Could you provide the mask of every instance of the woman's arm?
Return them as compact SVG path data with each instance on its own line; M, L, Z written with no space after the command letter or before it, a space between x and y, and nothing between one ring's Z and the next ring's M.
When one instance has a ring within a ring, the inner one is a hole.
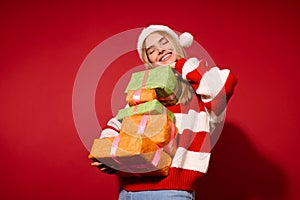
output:
M101 133L100 138L115 137L119 135L119 133L121 126L121 122L119 121L115 118L111 118L108 122L106 126L102 132Z
M212 111L216 114L219 114L224 111L228 101L232 95L236 84L237 80L230 70L226 69L221 70L216 66L210 68L205 60L198 60L197 58L193 58L187 59L184 58L177 61L175 68L178 73L182 75L183 79L188 80L191 85L196 93L204 104L207 109Z

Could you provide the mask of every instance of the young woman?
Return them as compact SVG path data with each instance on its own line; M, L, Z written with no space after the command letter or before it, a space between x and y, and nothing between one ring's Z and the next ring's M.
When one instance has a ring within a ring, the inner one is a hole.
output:
M192 35L185 33L179 37L173 30L166 26L160 25L151 25L143 30L138 38L137 50L147 69L168 65L173 67L182 88L182 92L176 105L168 106L168 109L174 113L179 134L179 143L167 177L132 177L128 178L120 177L121 189L119 199L170 199L174 200L179 199L195 199L194 195L199 179L207 170L210 157L210 136L218 125L224 120L224 116L226 105L233 92L236 83L236 79L228 69L222 70L215 66L213 67L207 66L207 61L194 58L187 59L183 47L187 47L191 44L193 39ZM114 118L108 122L107 127L102 133L101 137L110 137L117 136L121 124ZM92 165L96 166L106 173L113 173L114 170L98 162L93 162Z

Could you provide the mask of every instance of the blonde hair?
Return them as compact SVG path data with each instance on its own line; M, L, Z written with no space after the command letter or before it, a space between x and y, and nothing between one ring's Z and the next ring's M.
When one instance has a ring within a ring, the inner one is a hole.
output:
M187 103L191 100L192 97L195 93L188 81L183 79L182 76L178 75L177 77L179 82L179 86L180 86L182 91L179 97L178 103L186 104ZM187 58L186 53L182 46L181 46L177 40L172 37L169 33L162 31L156 31L152 33L158 33L163 36L172 44L174 48L174 52L176 52L177 57L177 61L178 60L182 58ZM144 39L142 46L142 52L141 56L144 63L147 69L151 69L155 67L156 66L153 66L148 57L145 44L145 40Z

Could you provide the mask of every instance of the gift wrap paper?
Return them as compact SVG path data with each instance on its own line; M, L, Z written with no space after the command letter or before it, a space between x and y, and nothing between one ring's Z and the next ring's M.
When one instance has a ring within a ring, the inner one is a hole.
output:
M177 133L177 129L173 122L169 118L167 114L158 114L154 115L134 115L125 117L122 122L121 129L122 132L133 137L138 137L142 134L144 136L148 138L153 142L161 147L165 146L169 143L171 139L174 139Z
M96 158L102 163L112 168L119 170L118 174L121 176L167 176L170 165L172 160L170 156L165 152L161 149L146 153L137 154L124 150L119 147L115 148L115 138L104 138L100 139L95 139L90 153L88 158ZM120 136L120 142L122 139Z
M173 113L167 109L164 105L157 100L153 100L151 101L137 105L122 109L119 110L117 115L116 118L117 120L122 121L124 117L129 116L140 114L146 114L150 115L166 113L173 122L174 122L175 118Z
M128 102L129 106L133 106L136 105L157 99L156 91L153 89L142 89L140 90L129 90L126 97L126 101Z
M176 104L181 93L181 89L176 76L174 72L170 66L163 66L152 69L133 73L125 91L127 94L129 90L151 89L155 89L158 99L165 105L172 105Z
M153 152L157 150L157 145L152 141L148 138L140 134L130 135L126 133L122 130L120 130L120 140L117 147L123 150L127 152L125 153L136 154L140 154L144 153Z

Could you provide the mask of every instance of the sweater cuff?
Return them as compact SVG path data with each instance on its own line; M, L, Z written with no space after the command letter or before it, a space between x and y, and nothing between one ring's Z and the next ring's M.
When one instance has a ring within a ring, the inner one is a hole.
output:
M188 59L182 58L178 60L175 65L175 69L181 76L182 74L182 69L184 65L184 64L187 60Z
M191 72L198 68L200 62L197 58L193 57L195 58L190 58L183 64L182 69L182 74L181 74L183 79L187 80L187 75Z

